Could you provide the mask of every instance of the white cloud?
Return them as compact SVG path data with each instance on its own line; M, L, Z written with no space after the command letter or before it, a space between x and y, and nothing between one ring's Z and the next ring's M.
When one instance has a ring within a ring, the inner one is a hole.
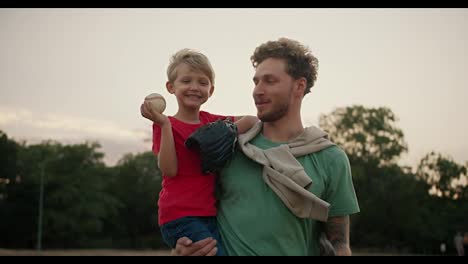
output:
M4 131L8 136L21 141L25 140L29 144L36 144L44 140L56 140L65 144L75 144L87 141L99 142L102 147L101 151L105 152L104 162L112 166L116 164L118 160L128 153L138 153L151 150L151 142L146 141L151 138L150 130L138 129L133 130L111 122L87 118L51 113L47 113L33 112L28 109L10 108L0 106L0 130Z
M8 110L0 108L0 125L6 125L26 119L31 119L32 115L30 111L22 109L16 111Z
M27 130L34 129L39 129L43 131L47 131L47 135L57 135L62 138L90 137L95 138L111 138L115 140L133 141L137 140L141 140L148 136L144 131L134 130L120 126L114 123L106 121L80 117L50 113L43 113L33 112L27 109L22 109L0 108L0 124L4 127L12 126L19 127Z

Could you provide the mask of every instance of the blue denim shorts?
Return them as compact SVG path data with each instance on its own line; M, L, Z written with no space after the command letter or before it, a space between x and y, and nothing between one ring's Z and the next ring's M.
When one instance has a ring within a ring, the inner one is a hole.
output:
M182 237L187 237L194 242L210 237L211 237L217 241L217 256L221 256L225 255L225 251L221 241L221 238L217 226L217 222L216 217L182 217L167 223L163 224L160 228L163 240L170 248L175 248L177 240Z

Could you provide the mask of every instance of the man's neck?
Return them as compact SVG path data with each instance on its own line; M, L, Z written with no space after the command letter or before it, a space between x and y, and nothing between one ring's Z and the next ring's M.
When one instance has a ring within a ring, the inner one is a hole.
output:
M300 116L294 119L289 118L283 118L279 120L272 122L267 122L263 123L263 135L268 139L274 142L288 142L296 138L304 132L304 128Z

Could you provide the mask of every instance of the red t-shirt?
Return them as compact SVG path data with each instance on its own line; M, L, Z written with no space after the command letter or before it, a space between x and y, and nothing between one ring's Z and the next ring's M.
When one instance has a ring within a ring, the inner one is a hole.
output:
M194 149L189 149L185 147L185 141L195 130L204 125L221 119L225 119L226 116L211 114L201 110L199 113L200 124L189 124L170 116L169 117L172 127L177 160L177 175L170 177L163 175L162 188L159 197L158 205L159 225L163 224L181 217L190 216L216 216L216 211L214 191L215 185L215 174L202 175L201 170L201 161L198 152ZM160 150L161 129L158 125L153 124L153 151L156 156Z

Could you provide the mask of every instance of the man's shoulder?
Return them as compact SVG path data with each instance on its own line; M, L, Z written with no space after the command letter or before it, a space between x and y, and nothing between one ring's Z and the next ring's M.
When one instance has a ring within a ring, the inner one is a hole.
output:
M310 155L314 155L317 160L324 168L328 168L332 170L338 169L340 168L347 167L349 163L349 160L345 151L338 146L337 145L333 145L320 151L315 153L310 154Z
M320 151L315 153L315 155L319 156L321 159L326 160L346 160L348 159L346 153L340 147L336 145L333 145Z

